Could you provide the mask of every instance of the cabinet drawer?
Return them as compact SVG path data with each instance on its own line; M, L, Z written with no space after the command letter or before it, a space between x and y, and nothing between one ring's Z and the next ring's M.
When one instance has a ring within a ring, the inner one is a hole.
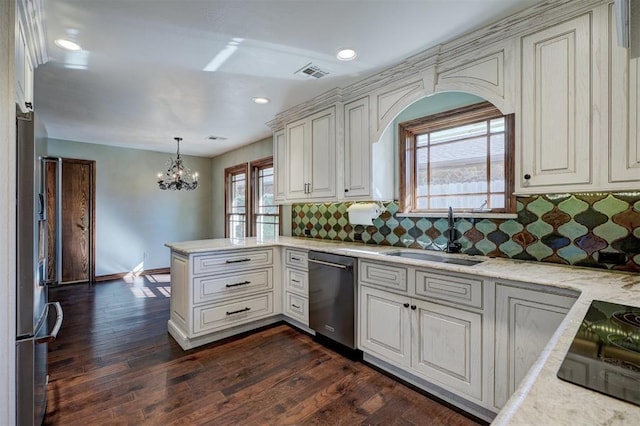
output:
M266 269L228 274L217 274L213 276L204 276L193 279L193 303L196 304L209 301L231 296L236 296L273 289L273 271L271 267Z
M306 251L301 251L287 248L285 251L285 265L291 266L306 270L308 269L308 265L307 260L308 260L308 256Z
M360 282L371 285L398 290L403 292L407 291L407 268L391 265L374 263L366 261L359 261L359 278Z
M273 314L273 293L270 292L262 294L232 301L223 302L213 305L198 307L194 308L194 317L193 331L195 334L205 332L209 332L226 328L242 324L264 317L269 316Z
M308 297L308 272L302 271L287 267L285 270L285 290L300 294L302 296Z
M272 249L262 249L260 250L241 250L194 256L193 263L193 274L196 275L215 272L222 273L229 271L251 269L261 267L272 266L273 260L273 256Z
M285 315L295 319L307 326L309 325L308 302L307 298L289 292L285 292Z
M418 270L416 272L415 292L417 296L422 296L431 299L442 300L473 307L482 308L483 280L453 275L447 275Z

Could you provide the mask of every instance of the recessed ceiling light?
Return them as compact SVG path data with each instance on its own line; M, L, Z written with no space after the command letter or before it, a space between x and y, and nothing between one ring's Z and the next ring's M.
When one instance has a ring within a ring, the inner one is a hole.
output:
M253 102L257 104L267 104L271 101L267 98L263 97L256 97L252 98Z
M342 49L337 52L336 56L338 60L345 61L349 61L355 59L357 55L356 51L352 49Z
M54 42L55 45L63 49L71 51L78 51L82 50L81 46L78 44L72 41L65 39L56 39Z

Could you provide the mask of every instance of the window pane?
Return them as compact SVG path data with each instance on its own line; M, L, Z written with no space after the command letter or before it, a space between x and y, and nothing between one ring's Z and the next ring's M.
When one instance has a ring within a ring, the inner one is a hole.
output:
M493 133L500 132L504 132L505 130L505 121L504 117L499 117L501 118L497 118L490 121L490 132Z
M454 208L469 210L480 207L484 204L491 208L504 208L505 204L506 179L505 158L506 145L505 136L506 118L501 117L415 135L414 142L415 166L413 179L415 183L414 210L445 210L450 206Z
M256 237L261 238L272 237L279 234L279 208L274 199L274 171L273 166L255 168L256 180L256 187L254 215L255 221Z
M438 144L443 142L487 134L487 123L483 121L483 122L469 124L439 131L432 132L430 137L431 145Z
M478 138L434 146L431 149L431 195L450 194L463 194L483 192L487 192L486 138Z
M492 194L490 198L490 207L493 208L497 209L501 208L505 208L505 195L503 194Z

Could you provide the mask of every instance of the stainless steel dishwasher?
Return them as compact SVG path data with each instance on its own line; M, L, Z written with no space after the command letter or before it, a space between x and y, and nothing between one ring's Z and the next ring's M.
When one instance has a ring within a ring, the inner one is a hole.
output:
M356 321L355 316L357 299L356 295L357 289L356 281L357 259L351 257L313 251L309 251L308 256L309 290L309 325L317 334L324 336L349 348L356 350Z

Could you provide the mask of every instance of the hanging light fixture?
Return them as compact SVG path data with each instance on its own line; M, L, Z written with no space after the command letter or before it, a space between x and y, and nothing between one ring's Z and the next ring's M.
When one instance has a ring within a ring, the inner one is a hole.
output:
M182 138L178 137L174 137L177 143L177 157L175 161L171 158L166 163L168 167L166 172L158 174L158 184L160 189L165 190L195 190L198 186L198 173L196 172L192 174L189 169L185 167L180 156L180 152L179 145Z

